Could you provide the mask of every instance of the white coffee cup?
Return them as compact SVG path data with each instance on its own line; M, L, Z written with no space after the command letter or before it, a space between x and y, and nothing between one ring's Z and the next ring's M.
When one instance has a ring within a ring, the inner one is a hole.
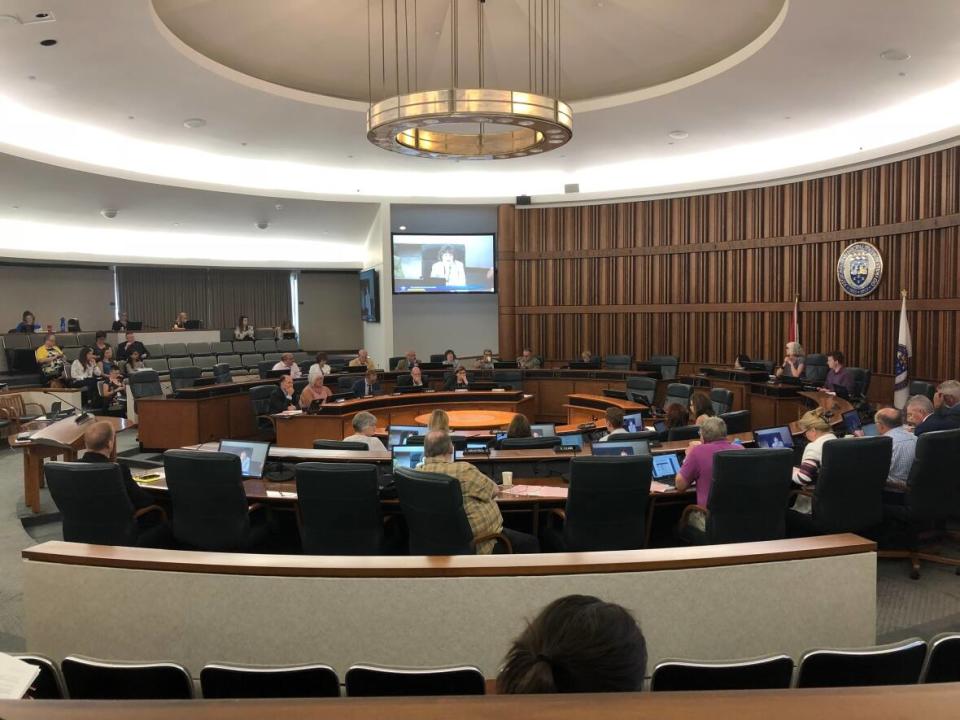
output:
M502 482L502 486L509 487L513 485L513 471L504 471L501 475Z

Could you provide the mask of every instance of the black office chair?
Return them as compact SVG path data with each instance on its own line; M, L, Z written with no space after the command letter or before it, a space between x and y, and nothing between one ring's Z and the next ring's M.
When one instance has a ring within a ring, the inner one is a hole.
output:
M313 440L313 449L353 451L367 451L369 448L367 444L359 441L348 441L320 439Z
M841 649L810 650L801 656L796 687L802 688L825 687L844 687L917 684L927 650L926 642L917 637L897 643L862 649L845 650Z
M692 392L692 385L681 383L672 383L668 385L666 395L662 406L665 408L672 404L679 404L688 409Z
M365 463L325 463L299 463L296 467L296 479L300 532L303 552L307 554L330 555L382 555L384 531L379 495L377 466Z
M603 361L604 367L609 370L624 370L628 371L632 369L633 359L630 355L605 355Z
M163 392L158 372L154 370L141 370L133 373L129 378L129 384L136 408L136 403L139 399L147 397L163 397Z
M276 437L276 431L271 415L272 398L282 393L278 386L272 385L258 385L251 388L249 394L256 425L259 434L262 439L274 441Z
M339 678L332 667L318 664L282 666L248 666L218 663L205 665L200 672L201 693L204 699L296 698L340 697Z
M654 399L656 391L656 378L640 376L632 376L627 378L626 383L626 398L632 402L641 403L650 406L654 405Z
M672 380L677 377L679 362L679 357L670 355L653 355L646 361L645 365L654 367L659 372L661 380Z
M356 664L349 668L345 676L346 695L352 697L483 695L486 688L484 676L478 668L471 666L432 668L402 668L370 665L366 664Z
M851 400L863 402L866 399L872 376L872 372L870 369L854 367L846 367L853 379L853 388L851 395Z
M400 360L404 359L405 356L394 356L389 358L388 363L388 371L395 371Z
M544 527L544 543L558 551L576 552L639 549L644 546L647 508L649 500L652 463L650 456L624 456L620 457L579 457L571 459L569 489L564 511L553 510L552 514L563 520L562 532L553 527Z
M68 656L61 662L61 668L70 700L136 700L159 699L193 699L193 683L188 671L182 665L171 663L112 662L77 656Z
M228 363L217 363L213 365L213 373L216 384L227 384L233 382L230 366Z
M267 534L265 520L258 514L250 516L263 507L258 504L248 505L244 488L239 456L227 453L186 450L169 450L162 454L173 518L173 535L178 542L191 549L215 551L251 551L266 540Z
M396 381L396 387L412 386L413 382L412 377L409 373L405 373L397 376Z
M812 499L811 513L802 513L792 509L787 512L787 533L792 537L845 532L864 533L879 527L883 518L883 492L889 472L892 449L892 439L884 436L828 441L823 446L821 466Z
M500 533L475 539L464 510L462 493L459 481L447 475L425 472L398 467L393 472L401 508L409 528L409 550L412 555L442 555L475 554L477 543L493 540L503 543L508 552L512 552L512 547L508 539Z
M930 640L929 648L920 679L920 683L933 683L960 682L960 633L954 632L948 632L937 635Z
M804 379L811 384L820 386L825 382L828 371L827 359L826 355L817 353L806 354L804 361Z
M267 360L263 360L256 363L257 372L260 379L266 379L269 377L269 373L275 365L277 361Z
M884 510L885 518L906 530L906 548L897 550L882 550L877 554L882 558L908 558L911 562L911 578L918 579L921 560L951 565L960 565L960 561L937 553L922 544L921 537L923 533L937 530L945 521L960 517L960 478L957 470L960 466L960 429L923 433L917 440L914 460L907 482L907 488L902 505L885 505ZM938 540L936 532L932 540Z
M752 427L751 415L749 410L739 410L721 414L720 416L724 421L726 425L728 434L735 434L749 432Z
M686 425L688 426L673 427L668 430L667 439L669 441L678 441L699 439L699 431L700 429L698 425Z
M547 436L543 437L504 438L499 443L499 448L504 450L513 449L550 449L562 444L562 437L558 436Z
M687 515L695 509L706 512L707 517L703 541L708 544L751 542L781 539L785 537L785 515L792 486L793 451L788 448L778 449L749 449L722 451L714 455L712 472L713 476L706 509L695 505L685 508L681 524L686 520ZM697 536L686 535L687 540L700 540Z
M514 390L522 390L523 376L521 370L504 369L506 370L493 370L493 379L499 387L508 388Z
M709 396L715 415L722 415L731 411L734 398L732 391L722 388L711 388Z
M910 382L909 389L909 396L920 395L926 396L928 398L932 401L936 392L936 384L924 381L915 380Z
M776 366L776 362L772 360L761 359L757 359L752 361L752 362L760 364L765 372L769 375L773 374Z
M135 509L126 491L120 467L113 463L46 462L44 466L44 474L52 497L62 516L62 532L65 541L103 545L153 547L165 547L169 542L169 530L166 525L166 514L159 505L152 505L140 510ZM141 528L137 519L156 512L161 522L153 526Z
M793 660L787 655L773 655L749 660L718 662L665 661L657 664L652 673L650 684L650 691L705 691L728 690L785 689L790 687L793 673Z
M171 368L170 373L171 388L175 392L181 389L193 387L195 381L201 377L202 371L200 367L192 366L183 367Z
M340 393L352 392L354 385L360 378L348 375L337 378L337 392Z
M455 451L463 451L467 445L467 437L459 435L449 435L450 439ZM420 446L424 445L425 439L425 435L408 435L404 443L405 445L416 446Z
M40 668L40 673L31 685L29 695L33 700L57 700L65 698L65 687L59 669L54 661L48 657L42 655L27 653L9 653L12 657Z

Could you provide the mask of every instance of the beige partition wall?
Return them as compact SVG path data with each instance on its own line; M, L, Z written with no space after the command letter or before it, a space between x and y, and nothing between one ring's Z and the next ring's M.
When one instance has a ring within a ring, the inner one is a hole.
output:
M796 658L812 646L864 646L875 642L875 555L873 543L848 535L767 543L606 553L438 558L361 558L210 554L48 543L25 551L26 648L60 659L71 653L103 658L168 660L185 664L195 676L207 661L278 664L314 661L332 665L340 674L358 661L417 666L466 663L478 666L493 678L510 643L531 617L550 601L570 593L593 594L633 610L648 639L650 666L667 657L718 659L784 652Z

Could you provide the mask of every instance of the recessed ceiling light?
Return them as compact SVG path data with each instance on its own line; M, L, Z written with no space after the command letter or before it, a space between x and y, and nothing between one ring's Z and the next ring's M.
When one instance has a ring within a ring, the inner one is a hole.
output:
M899 49L892 48L881 52L880 57L885 60L894 62L907 60L911 58L911 55L906 51Z
M190 129L194 129L204 127L207 123L206 119L200 118L191 118L183 121L183 126Z
M282 203L278 203L274 206L277 211L281 211L284 209L284 205Z
M404 225L400 225L399 228L400 231L404 231L408 228Z
M40 41L40 44L45 47L51 47L57 45L58 41L55 39L47 39Z
M37 76L33 75L26 76L28 80L33 81L37 80Z
M680 130L674 130L669 133L669 137L675 140L680 140L685 139L689 136L688 132Z

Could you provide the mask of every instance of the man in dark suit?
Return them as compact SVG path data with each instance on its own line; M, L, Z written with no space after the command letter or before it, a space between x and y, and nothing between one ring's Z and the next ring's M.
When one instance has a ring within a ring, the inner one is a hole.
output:
M374 370L368 370L365 374L363 378L355 382L352 389L354 395L358 398L377 395L381 394L382 390L378 380L378 373Z
M411 369L409 374L405 375L399 376L397 380L397 387L410 387L425 388L426 387L423 381L422 372L419 366L416 366Z
M466 370L464 367L458 367L456 372L445 379L444 386L444 391L469 390L469 382Z
M914 431L915 435L919 436L927 432L960 428L960 382L953 380L947 380L939 385L933 401L934 411L926 416L922 421L917 424ZM911 398L908 405L915 400Z
M116 436L112 425L104 421L92 423L84 435L85 452L79 461L87 463L109 463L116 464ZM127 494L136 509L141 509L156 504L153 498L134 481L129 468L125 465L118 464Z
M145 346L141 342L136 340L133 332L128 330L125 335L126 341L118 345L117 356L117 360L127 360L133 351L139 351L141 360L145 360L148 356Z

